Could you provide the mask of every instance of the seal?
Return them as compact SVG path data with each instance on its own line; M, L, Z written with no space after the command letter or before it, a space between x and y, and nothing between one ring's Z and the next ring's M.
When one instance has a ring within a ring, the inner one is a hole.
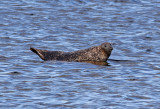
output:
M99 61L106 62L111 54L111 53L113 49L110 43L106 42L107 43L104 43L98 46L96 46L86 49L70 52L56 51L54 51L42 50L34 48L30 48L30 50L38 55L42 60L47 61L51 60L66 61L75 61L79 62L90 61Z

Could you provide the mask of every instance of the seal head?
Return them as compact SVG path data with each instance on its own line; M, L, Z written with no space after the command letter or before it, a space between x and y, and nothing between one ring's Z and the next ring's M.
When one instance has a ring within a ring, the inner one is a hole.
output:
M109 43L104 43L102 44L101 45L102 49L106 52L107 55L108 53L108 58L110 56L113 49L111 44Z

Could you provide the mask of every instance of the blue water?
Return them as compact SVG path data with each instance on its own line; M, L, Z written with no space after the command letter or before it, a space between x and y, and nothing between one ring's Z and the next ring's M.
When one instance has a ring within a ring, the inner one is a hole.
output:
M160 2L157 0L107 0L65 0L61 1L57 0L6 0L2 0L0 3L0 81L0 108L5 109L44 109L69 109L73 108L79 109L83 108L90 109L158 109L160 106L160 57L159 59L160 51L160 34L159 30L160 24ZM114 49L108 62L109 66L104 66L87 63L52 61L44 62L35 54L28 49L31 47L50 50L73 51L88 48L93 46L99 45L104 42L111 42Z

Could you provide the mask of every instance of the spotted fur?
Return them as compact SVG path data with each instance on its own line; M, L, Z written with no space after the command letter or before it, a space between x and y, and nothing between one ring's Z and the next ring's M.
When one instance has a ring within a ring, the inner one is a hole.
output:
M111 53L113 48L112 47L110 43L104 43L99 46L95 46L87 49L80 50L72 52L55 51L42 50L34 48L30 48L30 50L37 54L41 59L46 61L51 60L68 61L80 61L78 62L83 61L107 61L107 60L109 57Z

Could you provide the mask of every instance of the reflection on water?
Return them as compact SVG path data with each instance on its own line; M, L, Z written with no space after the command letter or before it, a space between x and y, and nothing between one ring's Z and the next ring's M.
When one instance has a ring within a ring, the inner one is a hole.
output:
M151 0L147 1L141 0L101 0L97 1L85 0L65 0L61 1L57 0L36 0L28 1L20 0L18 1L4 0L0 2L0 58L0 107L4 109L7 108L45 108L49 109L58 108L56 109L63 108L67 109L74 108L95 108L106 109L110 108L121 109L131 108L159 109L160 75L160 63L159 55L160 51L159 35L160 15L159 10L160 6L160 2L156 0ZM52 61L44 62L29 50L30 47L37 47L41 49L45 49L67 51L65 52L83 49L103 43L104 42L111 42L114 49L110 58L107 62L70 62Z
M99 61L80 61L82 62L91 63L92 64L105 66L109 66L107 62Z

